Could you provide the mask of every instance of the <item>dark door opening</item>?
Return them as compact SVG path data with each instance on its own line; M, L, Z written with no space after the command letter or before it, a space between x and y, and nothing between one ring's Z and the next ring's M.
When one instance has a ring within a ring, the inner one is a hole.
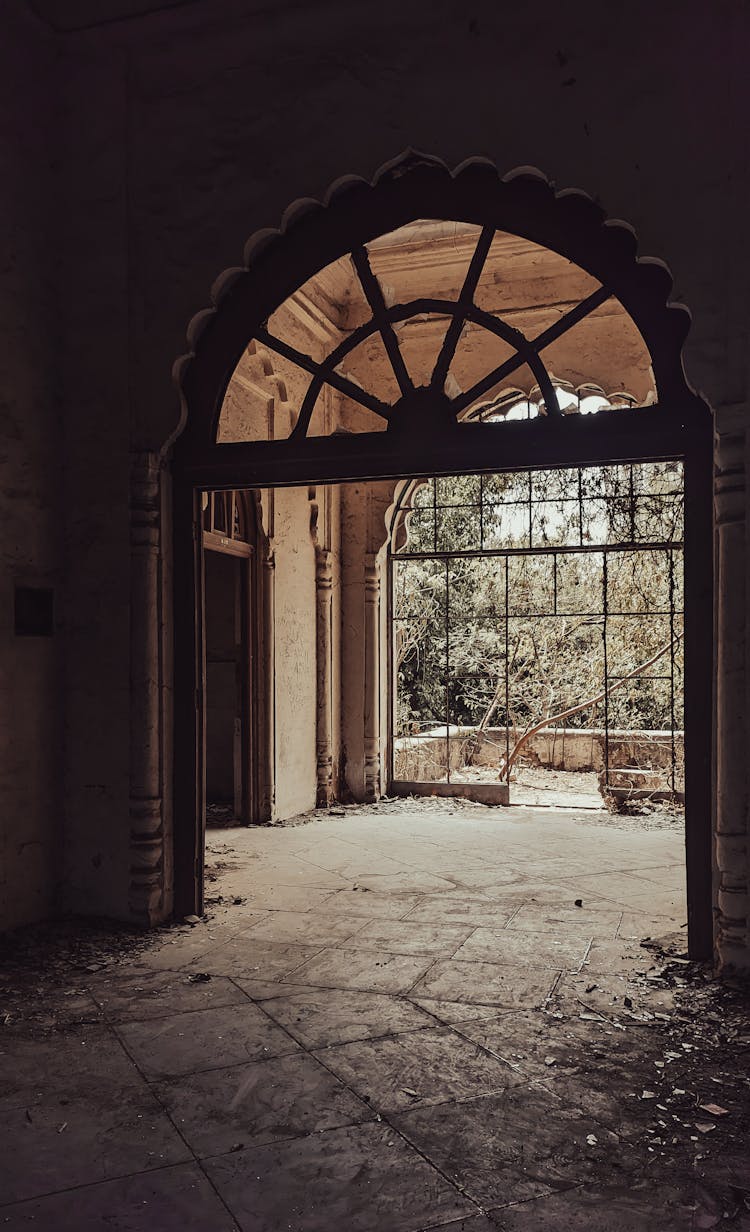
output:
M243 719L247 712L244 694L249 684L250 666L243 620L247 587L247 562L240 558L208 550L205 559L206 642L206 799L208 820L245 820L245 786L251 774L251 767L247 763L251 749Z
M205 663L205 793L208 824L250 823L254 818L257 774L253 725L254 669L253 622L253 544L249 542L247 522L239 492L207 494L203 520Z

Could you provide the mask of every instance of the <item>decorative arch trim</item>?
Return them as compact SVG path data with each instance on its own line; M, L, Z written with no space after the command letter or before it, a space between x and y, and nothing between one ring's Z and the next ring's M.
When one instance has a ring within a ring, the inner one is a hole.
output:
M268 317L309 278L340 257L351 253L366 290L376 281L368 267L365 244L422 217L471 223L482 228L473 264L480 268L496 229L515 234L571 260L603 285L534 341L473 304L463 292L457 301L421 299L389 309L372 298L373 316L320 363L307 363L313 377L292 436L285 442L248 442L246 447L267 452L269 460L283 449L300 457L311 444L305 436L317 394L326 382L357 396L357 400L396 427L394 409L348 382L335 368L360 343L380 329L387 346L392 325L417 313L436 312L449 316L450 324L432 383L433 403L464 320L481 325L517 348L516 355L450 404L450 414L441 416L443 425L520 363L528 362L541 389L548 420L560 415L555 395L539 351L610 297L616 297L640 332L651 357L659 405L663 409L705 407L686 380L681 354L691 319L686 307L669 302L673 279L662 261L637 256L636 236L628 224L606 218L604 211L582 191L557 189L538 171L524 167L501 178L495 165L483 159L470 159L452 171L441 160L409 149L367 181L350 177L334 182L322 202L307 198L288 208L278 229L258 232L246 244L244 266L225 271L212 287L213 306L194 317L187 333L191 350L174 366L185 409L185 424L175 457L190 467L209 452L227 459L226 449L245 449L245 445L216 445L217 426L225 391L245 347L252 338L296 363L301 355L268 333ZM363 449L368 439L380 434L358 433ZM412 403L402 380L403 404ZM400 355L391 358L398 378Z

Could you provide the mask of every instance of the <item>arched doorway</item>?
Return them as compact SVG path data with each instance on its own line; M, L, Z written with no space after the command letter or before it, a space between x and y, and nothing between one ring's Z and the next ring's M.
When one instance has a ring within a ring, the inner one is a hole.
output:
M325 207L305 201L288 213L282 233L261 235L249 246L247 269L229 271L216 289L216 310L195 320L192 354L180 373L188 423L175 449L176 695L176 903L183 912L201 907L201 834L205 815L204 645L201 547L194 534L204 491L279 486L636 462L681 460L685 477L686 825L690 948L696 957L711 951L711 416L686 383L680 357L688 315L666 303L672 281L661 264L636 260L634 236L624 225L607 224L600 209L581 193L556 194L540 175L524 174L502 181L488 163L467 163L452 176L436 161L409 155L384 171L373 186L354 180L335 185ZM590 352L604 310L617 321L621 346L641 345L643 386L637 401L594 416L564 413L553 381L571 340ZM426 228L432 239L465 255L462 277L448 295L421 285L417 271L401 285L388 260L396 235L402 255L424 243ZM314 351L301 349L283 311L289 303L319 326L322 299L340 308L342 262L356 280L355 315L339 338L327 331ZM523 391L538 390L541 414L512 422L472 413L511 381ZM531 252L522 284L529 301L492 307L492 291L503 284L502 263L519 240ZM535 254L546 253L549 264L538 267L542 283L556 262L563 261L567 292L561 301L540 293L534 271ZM237 377L255 390L252 415L230 414L235 379L247 355L257 368ZM424 346L409 349L409 335L432 335L432 358L426 366ZM262 382L270 377L277 390L270 398Z

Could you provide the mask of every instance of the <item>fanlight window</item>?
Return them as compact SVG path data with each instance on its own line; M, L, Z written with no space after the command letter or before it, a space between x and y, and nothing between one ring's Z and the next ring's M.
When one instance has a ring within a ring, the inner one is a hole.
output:
M639 332L613 292L579 267L548 249L490 227L422 219L381 237L332 262L286 299L271 315L248 346L228 386L219 423L218 442L295 438L342 432L383 431L398 424L427 390L458 423L479 419L500 423L518 418L557 417L655 401L650 356ZM605 398L602 390L618 384L624 374L632 394ZM597 385L586 387L593 355L598 359Z

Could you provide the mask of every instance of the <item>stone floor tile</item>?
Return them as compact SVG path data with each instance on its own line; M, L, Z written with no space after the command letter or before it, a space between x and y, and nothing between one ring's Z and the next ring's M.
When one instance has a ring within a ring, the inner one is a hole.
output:
M615 909L598 910L589 908L548 907L543 905L530 903L522 906L509 923L509 929L553 933L558 936L598 937L605 939L613 939L622 918L622 911Z
M368 922L346 941L341 943L344 949L379 950L401 954L452 955L473 931L471 925L440 925L420 924L408 919L404 921L377 920Z
M605 974L593 975L587 970L578 975L565 973L556 988L556 999L564 1010L570 1006L573 1011L590 1010L624 1022L630 1015L637 1016L643 1012L665 1012L674 1006L674 991L660 982L652 983L620 974Z
M688 1194L651 1185L637 1190L607 1187L577 1187L505 1209L491 1211L492 1226L499 1232L588 1232L660 1232L690 1232L694 1228L692 1204Z
M241 1146L257 1145L374 1119L373 1111L314 1058L301 1054L190 1075L159 1084L155 1089L175 1125L198 1157L221 1154Z
M402 1110L422 1104L472 1098L493 1091L503 1090L518 1080L511 1069L447 1027L436 1027L373 1040L365 1040L325 1049L317 1054L324 1064L351 1086L354 1091L380 1111Z
M507 1013L497 1017L463 1022L455 1028L460 1034L488 1049L512 1067L522 1069L529 1078L548 1077L546 1059L552 1057L556 1066L562 1062L573 1039L578 1047L581 1032L572 1033L567 1022L561 1022L538 1010Z
M424 1232L497 1232L497 1225L491 1221L489 1217L484 1215L474 1215L446 1224L434 1225L424 1230Z
M252 888L266 886L306 887L331 891L346 886L349 882L339 874L317 866L304 859L291 854L285 860L279 851L279 859L254 859L252 867ZM225 894L236 888L242 895L246 894L248 889L247 872L243 865L236 874L222 875L222 888Z
M448 1025L487 1018L496 1018L499 1014L517 1012L512 1007L503 1011L502 1007L492 1004L477 1004L433 999L410 995L409 1000L426 1013L431 1015Z
M190 964L188 970L248 979L258 978L264 981L275 980L291 974L295 969L322 949L320 944L305 945L282 942L277 943L263 938L253 939L251 931L237 937Z
M116 1029L124 1044L147 1078L162 1078L222 1067L271 1056L297 1051L299 1046L257 1006L247 1001L246 1004L186 1013L148 1021L123 1023Z
M681 922L685 921L687 912L686 897L685 892L672 890L665 888L645 887L641 892L628 894L627 898L621 898L626 910L635 913L644 912L655 918L677 919Z
M283 911L272 911L257 924L253 924L242 936L252 943L262 939L284 944L293 943L321 947L328 945L335 945L358 932L367 922L363 917L342 915L329 918L322 913Z
M294 980L312 986L348 989L355 989L395 994L407 992L430 965L430 959L425 956L395 955L383 952L369 951L328 950L322 952L294 972Z
M252 912L258 910L283 910L301 912L320 909L334 891L329 888L317 888L309 886L277 884L254 886L246 871L241 882L243 894L247 895L247 909Z
M587 1147L587 1135L605 1132L597 1123L564 1106L548 1092L526 1086L514 1086L501 1093L468 1102L422 1107L389 1116L393 1123L419 1151L472 1198L487 1207L525 1200L586 1179L596 1162L596 1148Z
M251 999L260 1003L270 999L281 997L297 991L305 992L310 990L301 985L295 984L293 978L281 980L247 979L243 977L235 977L234 982Z
M585 898L588 891L618 904L624 909L635 911L646 910L652 915L673 914L679 909L686 911L684 889L678 890L663 883L643 881L634 873L608 873L584 875L576 880L576 887L579 891L577 896Z
M321 836L323 840L296 850L296 857L308 860L310 865L335 873L349 881L357 881L360 876L369 875L393 876L408 870L407 863L399 857L397 841L391 845L395 849L387 854L378 850L376 845L368 845L365 835L358 833L356 842L349 838L342 840Z
M594 1022L578 1018L559 1020L538 1011L519 1014L507 1014L497 1019L462 1023L454 1029L464 1036L481 1045L535 1083L540 1084L564 1103L599 1121L623 1139L642 1134L654 1114L654 1105L638 1099L640 1090L623 1100L621 1076L624 1067L646 1065L663 1057L663 1050L653 1033L630 1029L625 1033L610 1032L606 1037ZM588 1064L593 1057L596 1066ZM613 1037L617 1042L613 1052Z
M518 867L507 867L504 860L500 859L496 862L488 858L490 853L486 851L482 854L486 857L473 864L447 858L445 852L439 852L435 862L435 870L451 877L458 889L481 890L488 886L500 890L503 886L509 888L524 881L524 871Z
M645 882L667 888L672 891L679 891L684 893L686 889L686 868L684 862L679 864L669 863L656 867L648 867L635 870L627 870L627 875L632 877L640 883Z
M29 1108L17 1108L5 1113L0 1123L0 1158L3 1175L0 1191L5 1202L14 1202L81 1185L88 1185L114 1177L187 1160L191 1154L142 1079L139 1084L63 1096L59 1091Z
M638 973L645 971L653 962L653 956L636 942L617 939L613 941L594 939L588 952L581 971L592 975L609 973L615 974L625 971Z
M7 1207L0 1207L0 1226L7 1232L41 1231L56 1232L238 1232L238 1226L197 1165L183 1164L93 1185L87 1185Z
M646 939L658 939L662 940L673 935L681 940L683 944L687 944L686 914L684 910L670 917L656 916L647 912L637 913L628 911L624 913L616 934L618 939L640 941Z
M414 998L429 998L437 1000L494 1004L503 1008L531 1008L540 1005L552 988L556 976L551 972L545 973L540 970L529 974L525 969L508 965L482 962L463 962L451 959L437 961L413 989Z
M243 1232L289 1232L290 1228L308 1232L409 1232L435 1224L444 1224L474 1212L474 1206L387 1126L369 1124L322 1133L270 1146L244 1150L207 1161L203 1165L217 1189L237 1218Z
M417 1029L432 1025L432 1020L409 1001L400 998L375 993L325 988L296 991L263 1003L263 1009L306 1048L319 1048L328 1045Z
M589 942L587 938L574 938L557 936L548 932L538 933L507 929L500 930L481 927L475 930L453 956L458 960L479 961L555 969L579 970L588 950Z
M567 885L559 883L553 878L546 882L538 877L509 885L504 883L497 884L489 883L482 886L482 894L494 902L498 910L506 910L509 914L525 904L538 904L551 907L562 906L573 906L576 898L582 897L580 893ZM594 902L595 896L590 893L591 902L589 907L598 906L612 911L612 905L603 900L599 903Z
M48 1098L51 1092L66 1096L76 1093L107 1098L106 1092L112 1088L141 1083L141 1076L120 1042L109 1029L95 1025L61 1038L57 1036L35 1040L5 1036L0 1042L0 1111L27 1107Z
M481 893L469 894L465 892L448 892L423 898L405 918L410 922L443 925L467 924L475 926L492 923L497 927L505 927L516 906L506 906L493 901L484 888Z
M122 972L116 972L95 983L91 988L96 1000L110 1021L144 1020L154 1017L161 1017L183 1011L196 1010L217 1006L246 1003L246 997L230 980L217 976L204 980L195 978L195 974L167 972L146 973L133 977L124 977Z
M357 883L360 888L378 893L404 893L425 894L441 891L451 891L455 889L455 883L451 880L421 869L410 869L389 875L376 875L364 872L358 876Z
M396 894L377 892L367 889L352 889L336 891L326 901L323 907L315 908L330 916L340 913L365 917L369 919L377 918L400 919L413 909L419 901L419 896L415 894Z
M160 948L141 953L135 966L140 971L178 970L209 953L234 937L244 927L263 918L264 912L256 911L241 918L236 914L218 924L202 921L197 925L180 930L170 930Z

